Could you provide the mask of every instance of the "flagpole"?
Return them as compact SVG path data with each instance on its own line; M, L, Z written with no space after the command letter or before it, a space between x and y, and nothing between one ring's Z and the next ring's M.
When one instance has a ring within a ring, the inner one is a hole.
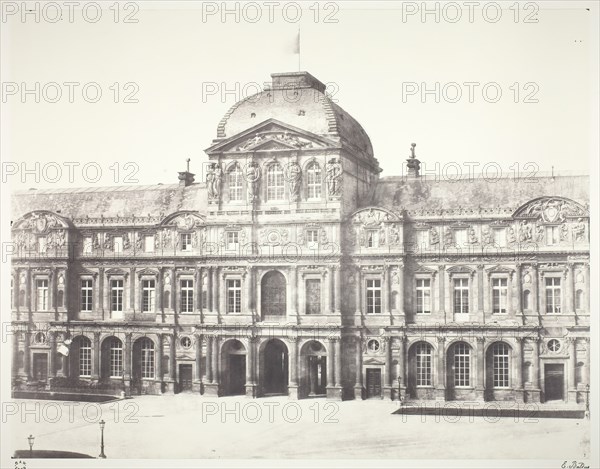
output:
M298 70L300 73L301 69L301 59L300 40L300 26L298 29Z

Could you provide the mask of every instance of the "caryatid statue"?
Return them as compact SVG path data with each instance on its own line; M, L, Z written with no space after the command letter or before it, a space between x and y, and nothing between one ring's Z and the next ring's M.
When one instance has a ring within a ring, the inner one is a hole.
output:
M326 178L328 190L330 196L336 196L340 194L341 187L342 169L341 165L338 160L331 158L327 164L326 173Z

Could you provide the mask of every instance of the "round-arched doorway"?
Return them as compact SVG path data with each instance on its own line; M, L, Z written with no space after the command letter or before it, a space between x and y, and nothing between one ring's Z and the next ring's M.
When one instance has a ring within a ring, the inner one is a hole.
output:
M288 382L288 350L285 344L280 339L272 339L265 343L262 360L262 388L263 394L286 394Z

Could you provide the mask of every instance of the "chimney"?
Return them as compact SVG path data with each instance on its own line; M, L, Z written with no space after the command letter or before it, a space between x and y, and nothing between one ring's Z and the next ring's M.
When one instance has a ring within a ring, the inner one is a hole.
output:
M186 159L187 165L187 170L183 172L178 172L179 185L182 186L186 187L190 185L194 182L194 178L195 174L189 172L189 168L190 158Z
M415 151L416 143L411 143L411 157L406 160L408 169L407 176L410 178L418 178L420 175L420 161L416 158Z
M326 85L306 71L299 72L275 73L271 74L272 82L272 89L293 89L310 88L315 89L323 94L326 89Z

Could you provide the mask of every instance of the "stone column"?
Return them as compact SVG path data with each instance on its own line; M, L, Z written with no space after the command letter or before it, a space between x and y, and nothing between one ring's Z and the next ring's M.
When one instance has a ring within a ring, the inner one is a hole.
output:
M254 375L255 345L255 337L250 337L248 341L248 346L246 358L246 382L245 389L247 397L252 398L256 397L256 387Z
M569 368L568 379L568 397L567 401L571 403L577 403L576 371L576 345L577 337L568 337L567 339L569 346L569 360L568 364Z
M436 401L445 401L445 365L444 361L445 355L445 337L437 337L438 348L437 353L437 379L435 385L435 389Z
M56 362L55 364L56 356L56 331L49 331L48 336L48 340L50 348L49 355L49 377L53 379L56 375Z
M290 270L290 301L289 316L292 321L297 322L298 320L298 305L297 307L298 299L298 294L297 267L293 265Z
M545 315L547 307L546 300L546 292L545 285L544 272L539 272L538 277L538 284L539 282L538 288L539 304L540 302L539 310L540 314Z
M539 349L540 337L531 339L531 344L533 351L532 363L531 372L531 378L530 389L527 390L528 402L540 402L540 395L541 391L540 386L540 368Z
M384 314L390 315L389 299L390 295L390 287L389 283L390 279L389 266L385 265L383 269L382 282L382 299L381 306L383 315Z
M517 262L516 267L515 284L516 308L516 314L519 315L523 313L522 300L522 264Z
M439 310L441 315L445 320L446 314L445 315L446 309L445 286L445 266L443 265L438 266L439 272L438 278L439 278L438 285L439 289L438 293L439 299Z
M334 313L339 315L341 312L341 277L340 279L341 274L340 269L341 271L341 266L339 265L335 267L334 274Z
M476 362L477 370L477 381L475 389L476 399L480 401L483 401L485 397L485 372L484 374L485 366L485 337L476 337L476 348L477 358Z
M201 314L202 310L201 297L202 285L201 278L201 272L200 268L196 267L194 273L193 288L194 286L193 305L193 311L197 314Z
M327 364L327 385L326 390L328 399L337 400L341 400L341 388L338 388L337 383L339 380L338 375L341 371L341 365L338 370L338 363L337 356L339 356L339 345L336 343L340 340L336 338L330 338L328 343Z
M484 265L480 263L477 267L478 300L478 311L483 314L485 310L484 301L484 293L485 289L484 284Z
M93 332L92 357L92 362L91 379L96 382L99 380L101 371L101 359L100 336L100 332Z
M288 396L292 399L298 399L299 396L298 391L299 388L298 383L298 337L295 337L290 340L291 344L289 356L289 377Z
M170 352L169 356L170 362L169 370L170 374L170 380L172 384L172 389L170 390L174 393L176 392L177 374L176 348L176 343L177 337L175 333L171 334L170 348Z
M195 374L194 381L192 385L194 392L201 393L202 391L202 337L199 333L194 335L195 347Z
M333 313L332 306L333 286L332 288L333 274L333 266L328 266L325 284L326 288L326 309L324 313L329 314Z
M129 332L125 334L125 341L123 353L124 353L124 360L125 368L124 373L125 389L126 395L130 395L131 384L132 356L132 333Z
M574 282L574 264L571 262L569 262L567 268L566 282L567 284L567 292L566 296L567 302L566 309L566 313L575 313L575 305Z
M354 399L362 399L362 387L363 389L362 380L362 339L360 335L355 338L356 342L356 354L355 358L356 362L356 376L354 388Z
M213 377L212 356L212 347L213 337L207 334L206 339L206 383L213 383Z
M247 268L247 272L245 280L245 304L246 314L251 314L252 310L252 291L251 287L253 280L253 267L251 266Z
M398 364L398 376L399 380L398 387L399 396L398 397L401 402L405 400L406 394L407 381L406 378L406 343L407 339L404 335L400 337L399 349Z
M156 279L156 322L160 323L164 321L164 316L163 312L164 308L163 299L163 269L159 266L158 273Z
M586 385L590 385L590 360L591 356L590 349L590 338L588 337L584 339L586 348L585 360L585 364L583 370L584 372L582 376L582 383Z
M31 336L29 331L23 332L24 344L24 372L25 376L28 381L31 379L31 375L30 352L30 342Z
M401 317L405 315L405 311L404 288L404 264L402 263L398 265L398 293L397 302L398 300L397 309L398 313ZM431 301L433 306L433 294L429 301ZM432 291L433 293L433 288Z
M532 309L535 314L540 314L539 303L539 296L538 292L539 288L539 282L538 269L537 264L531 264L532 286L532 292L531 305Z
M163 360L163 334L157 334L156 360L156 378L155 378L158 383L159 389L159 393L162 394L163 368L162 370Z
M218 269L215 265L212 269L212 292L211 296L212 300L212 310L216 315L219 311L218 298L218 273L217 271Z
M384 385L384 398L391 400L393 398L392 385L392 341L390 337L384 337L383 341L385 349L385 362Z
M513 386L512 386L515 394L515 398L517 402L523 402L524 398L522 370L523 364L523 338L517 336L515 339L516 346L513 352L513 361L512 359L513 367L512 365L514 379Z
M588 262L585 266L585 293L586 302L585 304L587 313L588 312L590 312L590 300L591 296L590 285L590 265Z
M356 270L355 293L355 325L362 325L362 318L361 295L362 285L361 272L358 267Z

